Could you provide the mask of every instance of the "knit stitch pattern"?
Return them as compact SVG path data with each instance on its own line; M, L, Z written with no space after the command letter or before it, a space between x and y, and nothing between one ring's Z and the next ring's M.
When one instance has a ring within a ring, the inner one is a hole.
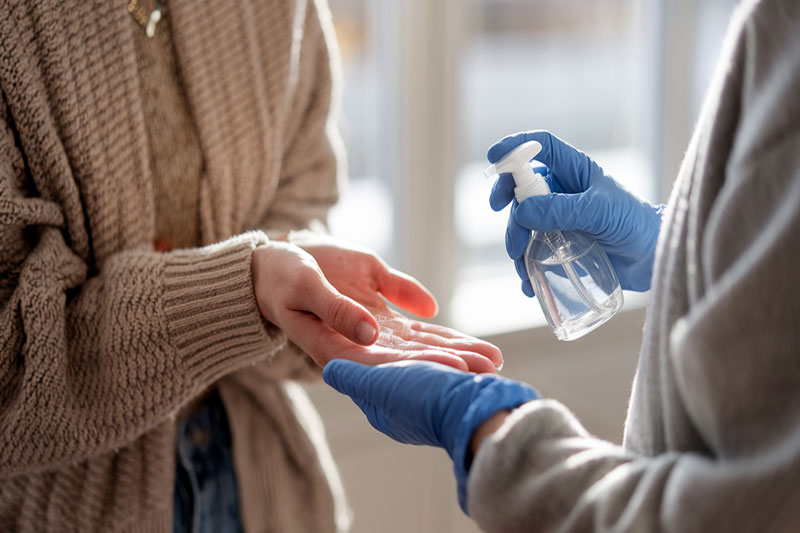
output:
M156 214L147 132L130 18L123 2L0 0L0 341L0 531L170 531L174 463L175 413L212 384L218 386L231 419L245 528L255 531L328 531L334 528L332 499L323 470L279 380L290 376L268 370L286 344L285 334L260 318L249 273L252 250L268 241L265 232L301 228L321 219L337 197L337 142L331 123L335 76L331 76L330 21L326 8L314 2L225 0L210 3L170 0L168 13L179 64L206 164L199 192L199 232L204 246L162 253L155 252Z

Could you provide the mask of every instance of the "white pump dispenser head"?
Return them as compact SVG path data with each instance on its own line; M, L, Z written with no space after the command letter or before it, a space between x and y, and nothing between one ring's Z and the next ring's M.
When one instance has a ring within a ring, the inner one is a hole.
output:
M538 141L529 141L518 146L482 173L490 179L499 174L508 172L512 174L516 184L514 191L517 201L521 203L524 199L534 196L547 194L551 192L544 178L531 167L530 162L543 148Z

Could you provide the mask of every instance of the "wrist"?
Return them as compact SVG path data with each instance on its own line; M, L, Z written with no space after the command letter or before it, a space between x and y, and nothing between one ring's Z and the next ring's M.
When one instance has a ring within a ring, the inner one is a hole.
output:
M272 281L271 276L277 269L277 265L275 263L277 259L275 252L287 247L290 245L281 241L271 240L269 242L254 249L251 258L251 274L253 289L258 307L261 314L266 320L278 326L275 310L271 307L276 298L267 298L268 288L272 287L276 284Z
M468 407L461 417L458 429L453 436L449 446L445 446L453 461L458 490L458 498L462 509L466 509L466 485L473 455L472 450L476 451L482 442L502 425L503 417L502 412L506 416L515 408L539 397L536 391L528 384L494 376L476 376ZM476 431L484 425L483 431L476 436ZM486 424L490 418L496 418L492 423ZM475 439L475 446L471 445ZM497 426L492 425L499 422Z
M472 457L474 457L483 441L500 428L506 419L511 414L511 410L503 410L496 413L482 423L474 432L470 442L470 450Z

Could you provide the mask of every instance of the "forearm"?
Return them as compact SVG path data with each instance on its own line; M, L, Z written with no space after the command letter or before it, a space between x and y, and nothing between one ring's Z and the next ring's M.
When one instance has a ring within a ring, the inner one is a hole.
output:
M256 307L249 266L253 248L265 239L262 233L240 236L213 247L162 254L144 251L124 252L110 258L98 274L86 280L87 267L68 249L58 229L44 230L34 250L28 255L9 300L4 303L0 343L4 346L0 376L2 387L0 450L2 476L22 472L29 469L79 460L127 443L174 412L206 386L227 373L265 357L285 341L276 328L266 328Z
M735 459L708 456L697 453L670 453L649 457L634 454L620 447L589 436L576 420L557 402L544 400L529 403L514 411L506 421L503 430L485 441L478 452L471 470L468 487L468 510L471 517L487 532L534 531L783 531L797 523L799 508L795 488L798 472L796 453L787 454L777 450L800 450L797 437L791 437L775 450ZM796 428L785 433L797 434Z

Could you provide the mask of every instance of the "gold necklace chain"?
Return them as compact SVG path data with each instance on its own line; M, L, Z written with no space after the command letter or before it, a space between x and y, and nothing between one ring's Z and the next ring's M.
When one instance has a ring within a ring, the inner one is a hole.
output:
M145 28L145 32L148 38L152 38L155 34L156 26L165 14L165 10L161 3L157 3L155 9L148 14L146 9L140 6L139 5L139 0L130 0L127 9L137 23L141 26Z

